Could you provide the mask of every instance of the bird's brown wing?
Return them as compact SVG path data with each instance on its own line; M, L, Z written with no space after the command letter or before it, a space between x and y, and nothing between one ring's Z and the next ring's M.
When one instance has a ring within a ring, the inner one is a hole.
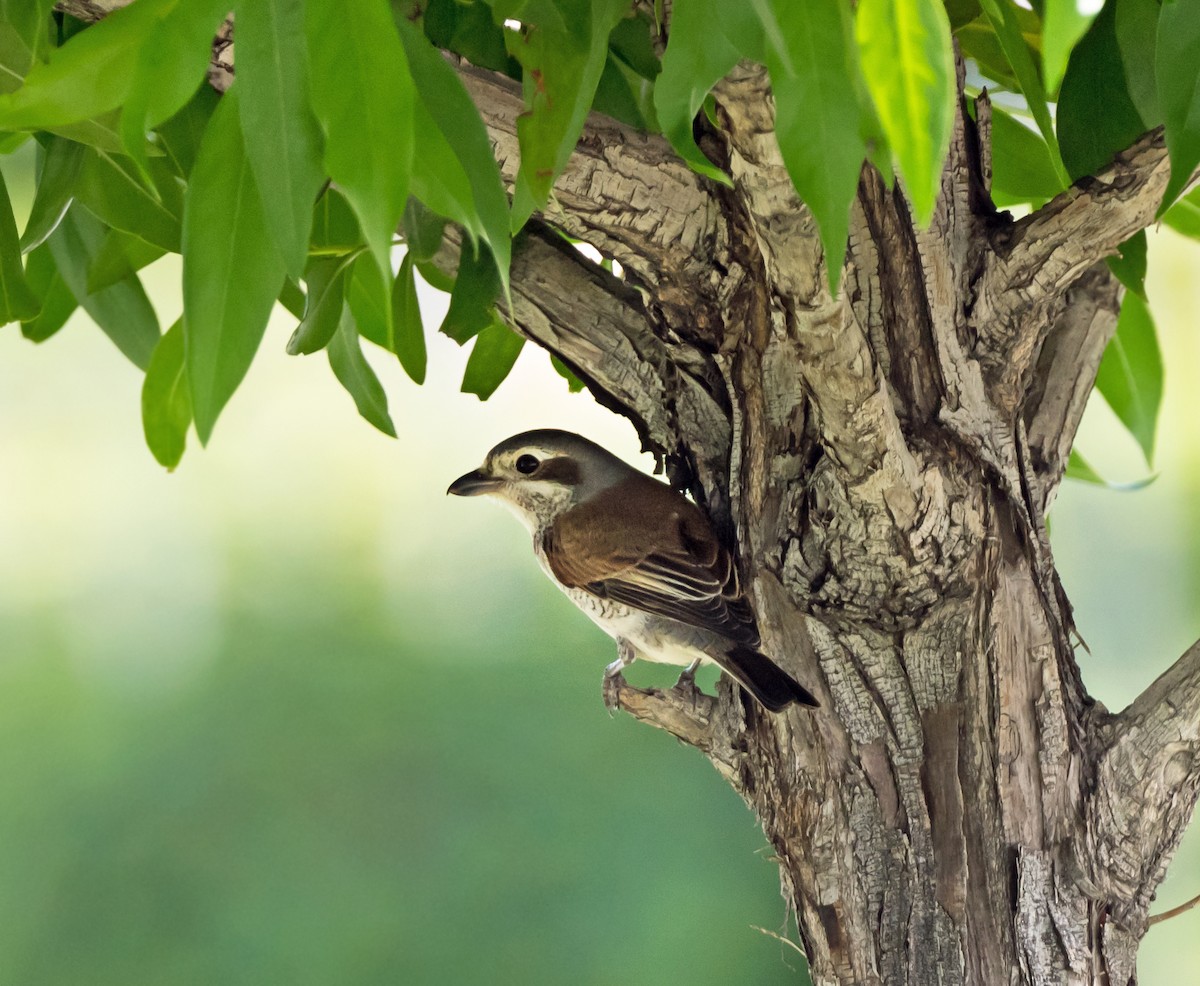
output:
M559 581L635 608L703 628L748 647L758 647L759 637L754 616L741 592L738 575L730 553L720 543L702 511L663 485L649 479L636 493L616 487L563 514L544 535L543 546L548 565Z

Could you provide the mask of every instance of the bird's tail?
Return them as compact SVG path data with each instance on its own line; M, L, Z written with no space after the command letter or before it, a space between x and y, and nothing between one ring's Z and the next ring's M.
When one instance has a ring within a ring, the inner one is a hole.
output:
M758 651L746 646L736 646L717 662L767 709L772 712L779 712L794 702L805 706L816 707L820 704L816 698L771 660Z

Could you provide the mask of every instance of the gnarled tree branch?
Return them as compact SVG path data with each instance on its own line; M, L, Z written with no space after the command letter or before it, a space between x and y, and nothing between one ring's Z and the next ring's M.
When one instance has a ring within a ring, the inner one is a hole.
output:
M513 304L507 316L521 333L560 358L579 374L599 402L632 420L647 449L672 459L682 444L721 443L727 450L731 428L722 378L710 359L686 344L660 337L639 291L591 261L553 231L535 222L515 244L511 272ZM457 268L460 232L451 228L435 261L447 273Z
M830 295L819 238L813 217L797 196L781 156L774 131L774 104L765 67L741 62L716 90L729 144L731 173L760 255L753 259L764 268L774 296L762 300L796 345L806 394L817 410L817 422L826 450L854 483L873 486L867 499L891 496L898 512L911 514L915 507L919 471L906 445L886 382L845 290L836 299Z
M1094 791L1087 805L1087 845L1082 855L1090 862L1089 878L1112 903L1113 915L1138 936L1145 930L1148 907L1192 815L1200 790L1200 640L1120 714L1100 729L1101 736L1109 741L1098 762Z
M584 239L634 273L639 281L659 292L676 295L676 303L694 304L696 291L707 287L712 255L726 240L724 221L709 182L688 168L662 136L645 134L598 113L590 113L582 135L541 216L573 237ZM459 75L485 121L506 184L514 182L520 159L516 121L526 110L519 84L503 75L458 60Z
M1121 286L1104 263L1093 266L1070 287L1063 297L1060 311L1041 350L1025 404L1029 448L1038 488L1035 492L1042 512L1048 508L1066 468L1073 442L1090 395L1104 350L1115 329L1121 298Z
M983 272L977 283L972 320L978 335L977 353L995 381L995 388L1000 404L1012 411L1024 397L1024 384L1053 320L1043 309L1054 302L1095 263L1117 252L1118 245L1153 222L1169 176L1169 165L1162 128L1147 133L1095 175L1080 180L1037 211L1011 225L994 238L994 251L985 260Z
M730 733L719 720L725 709L716 699L701 692L693 686L687 687L677 686L669 690L637 688L629 684L621 674L605 681L605 699L611 708L625 711L638 720L670 733L682 742L703 752L726 779L733 782L742 754L733 746Z

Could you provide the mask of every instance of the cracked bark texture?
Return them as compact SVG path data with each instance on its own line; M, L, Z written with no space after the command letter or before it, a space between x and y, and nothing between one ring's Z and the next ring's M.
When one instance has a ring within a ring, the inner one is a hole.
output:
M723 678L716 697L615 684L616 705L701 751L755 812L778 857L784 899L793 911L816 984L1126 985L1136 982L1136 955L1151 903L1200 793L1200 643L1122 713L1113 716L1087 696L1075 658L1070 607L1057 581L1044 524L1120 303L1121 289L1101 260L1152 219L1168 173L1161 132L1150 132L1106 167L1019 222L990 204L989 104L960 105L932 226L917 229L904 194L867 165L861 177L840 294L831 296L814 220L794 194L773 138L774 101L762 66L741 64L715 89L715 124L702 120L701 145L734 179L728 190L690 173L662 141L593 114L548 207L520 237L513 255L511 320L523 334L566 360L604 405L628 417L677 485L693 493L734 547L762 627L764 650L821 698L822 708L770 716ZM452 59L485 121L507 182L517 173L519 92L511 80ZM581 256L558 233L585 240L623 266L621 278ZM60 7L94 17L126 0L71 0ZM232 51L224 37L215 66L227 85ZM451 233L438 262L452 270L459 245Z
M764 649L822 698L822 709L769 716L724 680L714 697L617 685L616 704L702 752L756 813L779 858L782 883L817 983L1132 984L1150 902L1193 809L1200 783L1200 646L1124 713L1114 717L1087 696L1075 658L1070 607L1058 583L1043 525L1120 304L1120 288L1101 260L1152 218L1164 177L1161 134L1149 134L1099 173L1018 223L991 207L987 101L959 115L932 228L916 229L905 197L868 166L862 175L840 295L830 295L814 223L792 191L773 138L773 101L762 67L742 64L716 88L716 121L704 142L735 181L727 191L677 170L664 144L593 117L549 208L516 253L513 320L524 334L569 360L606 404L627 415L734 542L764 631ZM511 180L517 104L507 81L463 69ZM553 237L555 227L588 241L626 268L624 280L573 254Z

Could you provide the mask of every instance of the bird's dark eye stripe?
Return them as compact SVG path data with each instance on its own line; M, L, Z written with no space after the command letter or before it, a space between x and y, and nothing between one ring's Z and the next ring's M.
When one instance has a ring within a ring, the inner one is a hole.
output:
M538 459L534 456L529 454L524 454L517 458L515 465L518 472L528 475L536 471L540 464Z

